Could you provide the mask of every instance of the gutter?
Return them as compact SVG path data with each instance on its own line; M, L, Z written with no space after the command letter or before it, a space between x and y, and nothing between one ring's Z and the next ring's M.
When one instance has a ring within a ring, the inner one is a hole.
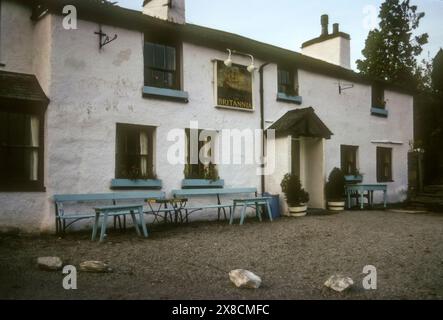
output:
M264 63L259 67L260 83L260 127L263 133L262 146L262 159L264 159L265 153L265 135L264 131L265 127L264 114L264 68L271 63L267 62L265 63ZM266 191L265 184L265 176L263 173L261 176L261 190L262 194ZM261 168L263 169L265 164L261 164Z

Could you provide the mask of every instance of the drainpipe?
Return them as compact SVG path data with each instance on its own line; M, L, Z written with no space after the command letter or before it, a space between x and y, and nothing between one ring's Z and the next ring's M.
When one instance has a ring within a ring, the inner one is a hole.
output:
M267 62L263 64L262 64L259 69L260 81L260 121L261 129L263 133L262 146L262 159L264 159L265 153L264 155L265 145L265 137L264 130L265 126L264 113L264 74L263 72L265 67L271 63ZM261 192L264 193L265 191L265 176L263 173L261 176ZM262 169L264 168L264 164L262 164Z

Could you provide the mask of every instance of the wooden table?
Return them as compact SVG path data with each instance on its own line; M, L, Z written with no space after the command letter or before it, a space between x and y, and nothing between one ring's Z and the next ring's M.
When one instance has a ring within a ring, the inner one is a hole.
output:
M244 224L246 209L249 207L254 207L256 210L256 214L260 221L262 221L262 216L259 210L258 206L266 206L269 218L271 222L273 221L271 208L270 203L271 197L257 197L255 198L235 199L233 202L233 208L232 213L230 219L230 223L232 226L234 219L234 215L237 207L242 207L241 215L240 220L240 225Z
M373 202L373 195L374 191L382 191L384 200L384 208L387 208L387 185L381 184L358 184L354 185L349 185L345 186L345 189L347 201L347 208L350 209L351 207L351 193L357 193L360 198L360 208L364 210L364 193L368 191L368 198L369 204L372 208Z
M94 241L96 237L100 216L103 215L102 223L101 225L100 242L103 242L106 232L107 222L108 216L117 216L126 215L130 214L132 218L134 226L138 235L141 235L139 228L140 223L142 228L144 237L147 238L148 234L145 222L144 221L143 205L122 205L120 206L109 206L95 207L95 220L93 228L92 237L92 241ZM137 221L136 216L136 212L139 217L139 221Z

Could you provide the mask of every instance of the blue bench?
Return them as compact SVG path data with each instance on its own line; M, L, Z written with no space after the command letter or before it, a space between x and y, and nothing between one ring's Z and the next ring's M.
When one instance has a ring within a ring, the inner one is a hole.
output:
M116 206L121 202L130 202L133 204L143 205L145 200L150 199L161 199L165 198L165 193L160 191L152 191L148 192L126 192L116 193L94 194L60 194L54 195L56 222L56 234L63 233L76 222L87 219L92 219L96 217L95 213L91 212L79 213L67 213L64 208L65 204L69 203L73 204L80 203L91 203L106 202L110 205Z
M250 199L251 198L243 199L236 199L232 202L234 203L232 213L230 219L230 224L232 225L234 221L234 217L235 213L237 207L243 207L241 213L240 221L240 225L244 224L246 210L248 207L252 207L256 209L256 214L261 223L262 217L261 213L258 209L258 206L266 206L267 211L269 218L271 222L273 221L271 208L270 203L271 197L258 197Z
M225 219L227 219L226 213L226 209L229 209L230 217L233 217L233 203L226 204L222 204L221 200L221 196L224 195L249 194L253 194L255 196L253 198L249 198L253 203L257 196L257 188L224 188L220 189L214 188L209 189L191 189L173 190L172 194L174 198L179 198L184 197L188 198L193 197L200 197L215 196L217 200L217 204L211 204L192 207L185 207L184 209L186 213L186 221L188 221L188 216L194 212L203 210L208 209L217 209L218 213L218 218L220 221L221 214L223 210ZM247 205L251 205L248 202Z

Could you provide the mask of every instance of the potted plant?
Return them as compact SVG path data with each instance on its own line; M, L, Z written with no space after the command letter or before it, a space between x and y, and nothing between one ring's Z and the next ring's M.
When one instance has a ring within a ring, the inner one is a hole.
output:
M341 169L335 167L331 172L325 187L325 190L327 201L328 210L337 212L344 211L345 207L345 198L344 194L345 190L345 177Z
M184 179L182 183L182 188L223 188L224 184L224 180L220 179L216 165L212 163L205 166L201 165L197 165L185 164L184 173Z
M307 203L309 200L309 194L302 187L299 177L296 175L287 173L284 177L281 183L282 192L284 193L288 206L289 211L289 215L295 217L301 217L307 215Z

